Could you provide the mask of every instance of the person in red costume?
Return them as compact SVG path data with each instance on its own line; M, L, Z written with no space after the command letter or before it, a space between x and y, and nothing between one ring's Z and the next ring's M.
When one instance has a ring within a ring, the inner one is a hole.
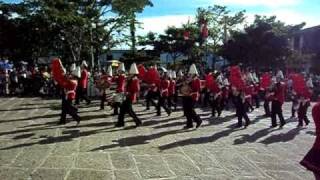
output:
M106 100L106 90L111 86L113 75L112 68L110 65L107 70L107 72L106 72L103 70L97 85L101 92L100 110L104 110L104 104Z
M84 99L87 103L88 106L91 102L92 101L88 98L87 94L88 82L89 74L87 69L88 67L87 63L84 61L83 60L81 67L82 71L81 73L81 77L79 81L79 84L77 90L76 104L78 105L80 104L80 100Z
M57 124L65 124L66 122L66 116L67 114L71 115L74 120L79 124L80 122L80 118L77 113L77 108L76 108L72 105L72 101L75 99L76 95L77 82L76 78L76 74L74 74L75 70L71 75L66 75L66 72L64 72L60 59L53 59L52 61L53 77L54 79L64 91L63 92L60 122Z
M260 89L260 86L258 82L257 81L254 85L254 89L253 91L252 98L255 102L256 109L260 108L260 97L259 93Z
M272 98L271 113L271 117L272 123L271 127L277 127L277 121L276 116L278 116L280 121L280 127L283 127L286 123L283 116L282 110L282 106L285 100L285 86L278 78L278 82L275 85L274 90L273 88Z
M114 111L113 115L118 115L119 108L122 102L122 98L125 92L125 83L126 79L125 70L124 64L123 63L119 66L118 75L115 79L117 86L116 91L117 95L115 95L119 98L116 98L113 104Z
M250 112L254 111L254 109L252 105L253 98L252 98L254 91L254 86L249 84L248 84L245 89L245 105L248 113L250 108Z
M213 74L211 74L211 77L208 77L206 78L208 82L206 82L209 92L212 96L211 104L212 110L212 117L215 117L217 111L218 115L219 118L222 112L223 107L222 102L222 93L218 84L217 83Z
M124 118L126 113L127 113L132 117L136 124L136 127L140 126L142 124L141 120L137 117L136 113L133 111L132 104L136 102L137 96L140 90L140 85L139 80L137 76L139 73L135 63L134 62L131 66L130 70L129 72L130 76L127 81L126 90L126 98L122 103L120 107L120 112L118 116L118 121L116 125L116 127L122 127L125 125Z
M195 108L195 104L198 102L200 94L200 89L201 83L199 78L198 77L198 72L195 65L194 64L190 66L189 74L194 77L193 78L189 86L189 82L184 82L184 87L183 85L181 91L183 95L183 107L185 115L187 119L185 129L192 128L193 128L193 122L196 122L196 128L200 127L202 123L200 116L196 113Z
M145 80L149 87L148 88L146 98L146 110L150 110L150 102L156 109L157 107L157 105L154 101L154 99L158 99L160 94L159 93L159 89L160 81L159 74L156 68L156 66L151 66L147 72L146 72L144 80Z
M205 86L203 90L204 97L203 100L203 106L204 108L207 107L208 103L210 100L210 88L212 85L212 83L213 79L212 81L214 74L212 72L208 72L205 76Z
M310 105L310 99L307 97L301 96L300 100L299 101L298 116L298 120L299 122L298 127L302 127L303 126L303 122L305 122L306 126L310 123L310 122L307 116L308 109Z
M170 83L169 88L169 94L168 103L169 109L171 109L173 105L174 106L174 110L176 110L177 106L176 102L174 102L174 100L176 93L176 73L175 71L171 71L169 75L169 79Z
M169 117L171 113L171 109L169 109L168 105L167 107L168 103L169 91L170 81L168 79L168 75L166 71L163 75L162 80L161 78L159 90L160 94L158 101L157 108L157 116L161 116L161 106L167 113Z
M320 98L314 107L313 106L312 112L312 116L315 124L316 130L316 139L314 144L310 151L309 151L300 163L301 165L305 167L309 170L313 172L316 180L320 180L320 155L319 157L320 151Z

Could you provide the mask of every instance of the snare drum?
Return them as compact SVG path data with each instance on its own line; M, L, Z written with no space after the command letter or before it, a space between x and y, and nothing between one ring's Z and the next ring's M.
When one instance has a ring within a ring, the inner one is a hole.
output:
M118 103L122 103L125 99L125 97L124 93L118 93L113 96L113 101Z

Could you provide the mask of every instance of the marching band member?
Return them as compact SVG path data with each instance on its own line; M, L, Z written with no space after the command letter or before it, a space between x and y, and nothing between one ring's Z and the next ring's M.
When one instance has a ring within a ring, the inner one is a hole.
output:
M168 103L169 91L170 81L168 79L168 73L166 70L163 75L160 84L159 91L160 93L157 106L157 116L161 116L161 106L167 113L169 117L171 113L171 109L169 109L168 105L167 107Z
M169 82L170 80L169 88L169 92L168 103L169 109L171 109L173 105L174 106L174 110L176 110L177 106L175 99L176 93L176 73L175 71L171 71L169 74Z
M189 70L189 75L193 76L193 78L191 81L190 86L188 81L185 81L183 87L182 86L181 92L183 96L183 107L186 118L187 118L187 122L185 127L186 129L194 127L193 126L193 121L197 122L196 123L196 128L200 127L201 123L202 125L202 121L199 116L196 112L194 108L199 99L200 88L201 84L200 85L200 80L198 77L198 72L195 65L196 64L192 64Z
M234 66L230 68L230 82L232 86L233 103L234 103L236 110L236 115L238 119L238 123L236 127L242 127L243 123L242 120L244 117L245 121L245 127L249 126L250 124L250 120L247 114L247 110L245 104L246 102L245 97L245 93L244 91L245 87L245 83L242 77L240 68L238 66Z
M63 69L60 59L53 59L52 63L53 75L54 78L58 83L64 90L64 97L62 100L62 106L61 108L62 110L60 119L59 124L65 124L66 122L66 116L67 114L71 115L74 120L79 124L80 122L80 118L77 113L77 108L76 108L72 105L72 101L75 99L76 95L77 82L76 78L79 74L76 69L70 74L72 75L66 75L66 74Z
M125 91L125 84L126 78L125 71L126 73L125 67L123 63L121 63L118 70L118 75L116 79L115 80L117 85L116 92L117 93L113 103L114 112L113 115L118 115L118 110L123 100L124 95Z
M147 71L145 76L145 80L148 84L149 87L148 88L146 98L146 110L150 110L150 102L157 110L157 105L154 101L154 99L158 99L160 94L159 90L160 80L159 72L157 71L156 66L151 66L148 71Z
M91 102L92 101L88 98L87 94L88 82L89 75L88 70L87 71L88 66L86 62L87 61L83 61L81 67L82 72L81 73L81 77L79 81L79 84L77 90L76 105L78 105L80 104L80 100L84 99L85 100L86 100L88 106Z
M280 78L279 78L277 83L276 83L272 93L271 113L271 117L272 123L271 127L277 127L276 115L277 117L278 115L280 122L280 127L283 127L286 123L283 116L282 110L282 106L285 100L285 85L281 82Z
M299 122L298 127L302 127L303 126L303 122L305 122L306 126L310 123L310 122L307 116L307 112L310 105L310 98L308 97L306 97L302 95L301 97L299 106L298 111L298 120Z
M100 110L104 110L104 104L106 100L106 92L109 87L110 87L113 75L112 68L110 65L107 70L107 72L103 71L102 70L102 75L100 77L98 84L98 88L100 89L101 97L100 106Z
M127 81L126 90L126 98L123 102L120 107L120 113L118 116L118 121L116 125L116 127L122 127L125 125L124 118L125 114L127 113L132 117L136 124L136 127L140 126L142 124L141 120L137 117L136 113L133 111L132 104L136 102L137 96L140 90L140 86L138 77L137 76L139 73L137 67L135 63L134 62L131 66L129 73L129 77Z
M301 165L305 167L309 170L313 172L316 180L320 180L320 155L319 157L320 151L320 100L318 100L317 104L313 107L312 111L312 115L316 129L316 138L313 146L311 149L303 159L300 163Z
M243 124L242 120L244 117L245 123L245 127L249 126L250 124L250 120L247 114L247 110L245 106L245 94L243 90L235 87L233 87L232 90L233 98L233 102L235 106L236 110L236 115L238 119L238 123L236 127L240 128L241 126L242 128Z

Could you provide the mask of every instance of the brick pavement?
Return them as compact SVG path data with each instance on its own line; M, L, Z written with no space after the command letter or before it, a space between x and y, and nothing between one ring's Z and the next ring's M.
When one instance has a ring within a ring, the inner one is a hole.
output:
M115 117L110 116L112 110L98 111L98 102L94 102L90 107L83 107L79 110L83 120L78 127L74 121L62 126L56 125L59 115L59 100L44 100L37 98L0 98L0 180L29 179L57 180L62 179L72 180L77 179L89 180L100 179L111 179L127 180L144 179L208 180L215 179L279 179L302 180L313 179L313 175L300 166L299 162L312 145L315 137L313 122L308 128L296 129L297 121L292 119L283 129L269 129L270 119L261 118L262 109L256 110L248 116L254 123L246 129L233 129L237 119L229 112L224 112L221 118L210 118L210 111L197 110L204 120L203 126L197 130L183 130L184 122L181 112L175 112L168 118L164 112L162 117L155 117L155 111L145 111L141 105L135 105L134 108L142 119L144 125L134 130L132 121L126 124L126 128L114 128ZM287 119L290 115L290 106L286 103L284 115Z

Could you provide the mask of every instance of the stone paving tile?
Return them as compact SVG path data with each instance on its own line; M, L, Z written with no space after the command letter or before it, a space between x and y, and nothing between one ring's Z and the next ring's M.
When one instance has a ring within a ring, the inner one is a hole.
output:
M131 154L127 153L119 152L121 153L110 153L110 155L113 167L118 170L133 169L135 168L135 164Z
M113 173L115 173L115 179L118 180L137 180L141 179L137 173L131 170L117 170Z
M52 154L57 155L64 156L68 156L72 155L76 153L78 153L79 145L80 141L78 140L70 140L72 141L60 142L55 144L55 146L52 151Z
M81 140L79 150L81 152L89 152L100 147L102 143L102 137L92 137L88 136L90 137L82 137Z
M99 170L110 170L111 168L110 160L108 156L108 154L104 153L80 153L82 154L78 154L78 155L75 162L75 167L78 168L83 168Z
M146 155L148 156L134 156L135 160L136 160L136 164L141 175L144 179L158 178L162 178L174 176L174 175L169 169L163 160L160 156L150 156Z
M184 156L180 155L165 155L164 158L168 164L169 167L176 175L181 176L195 176L200 174L200 169L189 159Z
M41 167L48 168L58 168L67 169L72 167L73 162L75 158L76 157L68 156L48 156L45 161L41 166Z
M289 180L287 179L294 180L303 180L294 174L290 172L284 171L266 171L267 174L273 178L277 180Z
M231 180L234 178L231 178L225 175L200 175L202 176L198 176L193 179L195 180Z
M38 169L34 172L31 175L31 179L34 180L64 180L65 177L67 173L67 170L63 169L49 169L42 168Z
M28 179L29 175L30 172L24 169L12 168L0 168L0 179L3 180L23 180Z
M18 155L18 156L15 160L10 166L14 167L18 167L27 168L33 169L40 165L49 153L50 149L34 150L29 150L25 149L22 153Z
M76 169L72 169L70 173L67 177L67 180L112 180L113 178L113 173L110 171L100 171L88 170Z

